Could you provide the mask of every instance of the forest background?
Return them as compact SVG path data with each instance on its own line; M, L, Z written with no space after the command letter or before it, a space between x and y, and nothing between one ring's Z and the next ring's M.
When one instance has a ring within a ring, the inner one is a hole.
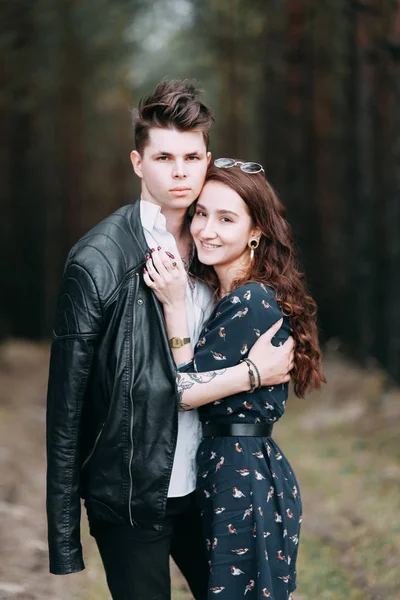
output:
M394 404L400 369L400 0L152 0L1 0L0 5L0 198L1 202L0 241L1 290L0 297L0 365L7 384L0 396L0 405L13 407L12 374L21 379L18 339L35 340L22 356L41 351L50 337L58 288L67 251L79 237L106 215L137 198L140 191L128 158L133 145L130 109L163 78L196 78L215 112L216 121L211 140L212 155L259 161L287 208L310 288L318 303L321 338L325 344L331 391L319 398L332 421L332 402L340 400L350 408L332 434L332 448L343 440L349 422L357 451L371 453L377 446L397 461L390 472L399 486L399 450L387 444L393 438ZM400 598L395 591L378 592L376 575L359 586L367 598ZM44 378L36 387L36 406L43 408ZM365 408L363 420L354 407L355 394ZM381 547L391 553L393 549L386 538ZM44 374L47 356L38 365ZM395 588L389 563L389 584ZM3 412L4 424L11 413Z

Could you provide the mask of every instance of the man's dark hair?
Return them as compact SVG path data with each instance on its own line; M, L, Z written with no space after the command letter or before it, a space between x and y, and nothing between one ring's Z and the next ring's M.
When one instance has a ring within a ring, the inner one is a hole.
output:
M145 97L141 99L137 110L132 111L136 151L142 153L149 139L149 129L153 127L166 128L174 128L181 131L201 130L208 148L209 131L214 121L211 109L200 100L201 91L186 80L161 81L155 89L152 95Z

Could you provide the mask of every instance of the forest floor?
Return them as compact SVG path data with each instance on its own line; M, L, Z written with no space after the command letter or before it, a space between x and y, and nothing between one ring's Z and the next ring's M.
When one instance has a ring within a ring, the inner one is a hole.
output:
M276 439L291 462L300 482L305 509L298 567L299 586L294 600L400 600L400 390L387 388L385 376L380 370L362 371L333 352L327 352L325 369L329 384L306 400L291 398L285 419L276 428ZM72 576L57 577L48 574L44 494L45 482L45 395L49 346L9 340L0 347L0 600L110 600L97 552L83 519L83 543L87 570ZM177 569L173 567L173 600L191 600L185 584Z

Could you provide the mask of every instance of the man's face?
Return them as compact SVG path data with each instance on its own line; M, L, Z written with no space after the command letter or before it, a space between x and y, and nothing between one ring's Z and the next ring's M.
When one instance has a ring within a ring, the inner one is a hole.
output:
M183 132L170 128L151 128L149 132L149 140L141 155L136 151L131 152L131 159L135 173L142 179L142 199L156 204L167 209L186 209L197 199L203 186L207 168L211 155L206 149L203 133L199 130L194 130Z

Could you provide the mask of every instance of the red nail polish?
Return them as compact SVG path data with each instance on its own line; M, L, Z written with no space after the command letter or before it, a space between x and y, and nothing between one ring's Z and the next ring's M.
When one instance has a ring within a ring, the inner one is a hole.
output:
M143 268L143 273L147 273L147 269L145 268Z
M155 249L153 248L152 247L151 252L155 252Z
M146 255L146 261L150 260L151 256L150 258L150 255Z
M175 258L173 254L167 251L166 250L166 254L172 259L173 259Z
M157 250L160 251L161 249L160 245L159 247L158 245Z

